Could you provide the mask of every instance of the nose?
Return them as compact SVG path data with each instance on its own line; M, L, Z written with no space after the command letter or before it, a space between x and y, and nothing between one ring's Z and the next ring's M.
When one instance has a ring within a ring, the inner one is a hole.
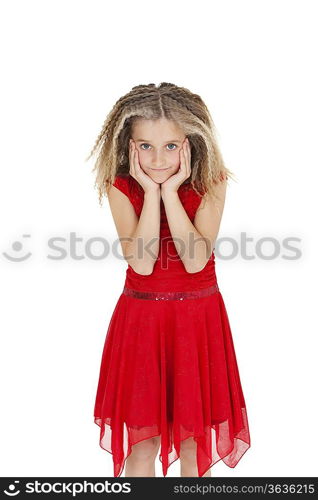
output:
M159 151L153 153L152 161L152 165L151 168L158 169L158 170L162 169L166 167L164 157L164 155Z

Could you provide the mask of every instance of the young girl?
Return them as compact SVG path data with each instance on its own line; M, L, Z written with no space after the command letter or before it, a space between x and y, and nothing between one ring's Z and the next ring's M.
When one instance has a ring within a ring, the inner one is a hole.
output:
M200 97L187 89L169 83L138 85L117 101L107 118L89 157L101 146L95 166L99 200L107 194L124 256L128 264L124 286L111 318L102 355L94 412L94 421L100 428L100 446L113 455L114 477L120 476L125 465L125 476L155 477L155 461L158 451L164 477L173 462L180 458L181 477L211 476L211 467L221 459L228 467L234 467L250 446L248 421L228 316L217 282L214 251L224 206L227 180L231 173L225 166L215 138L215 128L208 109Z

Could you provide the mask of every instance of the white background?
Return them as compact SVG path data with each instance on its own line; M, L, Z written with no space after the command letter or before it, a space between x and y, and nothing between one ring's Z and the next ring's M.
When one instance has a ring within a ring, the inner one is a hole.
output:
M109 110L117 99L137 84L172 82L201 95L208 106L217 128L225 162L239 182L230 181L219 238L231 238L239 247L233 258L224 258L233 251L230 242L221 246L222 255L216 255L216 272L230 320L250 426L251 447L233 470L220 461L212 469L212 476L308 476L317 474L317 227L314 200L317 195L317 20L314 1L159 1L27 1L1 1L1 178L0 182L1 244L0 264L1 284L1 375L1 414L0 431L2 476L113 476L112 456L99 447L99 428L92 420L101 354L110 317L124 284L126 263L110 254L101 260L90 258L86 248L91 238L101 238L111 243L117 237L107 200L99 207L92 162L85 162ZM49 238L64 237L65 259L55 260L59 254L48 247ZM74 258L69 250L71 232L79 238ZM103 245L95 242L90 248L95 256L102 255ZM169 468L168 476L179 476L179 460ZM20 263L8 259L7 254L16 259L30 252L30 257ZM262 243L262 237L275 239L277 255L273 258L274 242ZM249 239L245 256L242 240L244 233ZM287 238L297 238L289 244L298 251L285 247ZM157 459L157 477L163 474ZM13 242L21 242L22 248L17 250Z

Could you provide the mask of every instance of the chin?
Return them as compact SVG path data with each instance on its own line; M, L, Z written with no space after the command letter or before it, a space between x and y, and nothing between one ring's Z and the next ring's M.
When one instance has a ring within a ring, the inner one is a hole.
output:
M163 182L169 178L172 174L170 170L159 172L151 171L153 170L148 171L148 175L154 180L159 183Z

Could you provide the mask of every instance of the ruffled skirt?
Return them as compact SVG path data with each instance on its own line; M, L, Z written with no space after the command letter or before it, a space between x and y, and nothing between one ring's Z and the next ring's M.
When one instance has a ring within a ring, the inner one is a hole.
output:
M196 456L198 476L203 476L208 469L221 459L228 467L234 467L250 446L250 438L247 414L227 312L218 285L206 289L190 292L139 292L125 288L118 299L109 324L102 356L94 412L94 421L100 428L99 444L105 450L112 454L115 477L122 475L126 459L137 442L156 436L160 436L161 445L159 458L162 464L162 472L165 477L169 466L180 457L180 443L191 436L196 441Z

